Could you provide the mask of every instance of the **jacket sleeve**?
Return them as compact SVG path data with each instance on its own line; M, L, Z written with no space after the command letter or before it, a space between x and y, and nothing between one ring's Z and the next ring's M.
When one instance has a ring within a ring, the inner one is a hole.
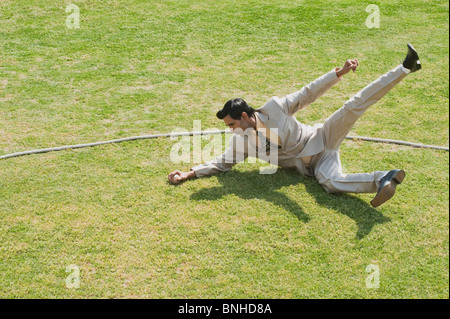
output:
M230 140L230 145L222 155L217 157L216 159L203 164L198 165L191 168L192 171L195 171L197 177L209 176L215 174L219 172L225 172L231 170L233 166L240 162L244 161L248 156L248 141L246 137L239 136L234 134Z
M292 115L299 110L312 103L318 98L324 94L324 93L341 80L336 74L335 69L325 74L319 78L305 86L300 90L294 93L285 96L278 101L281 103L283 110L286 114Z

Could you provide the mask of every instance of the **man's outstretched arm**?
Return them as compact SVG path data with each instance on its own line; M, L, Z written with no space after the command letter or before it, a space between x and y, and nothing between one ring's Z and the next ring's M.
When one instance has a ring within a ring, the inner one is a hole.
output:
M351 70L355 71L359 64L357 59L350 59L352 60L347 60L342 68L337 68L325 74L319 78L305 86L300 90L294 93L288 95L281 99L281 104L284 108L284 112L291 115L312 103L333 86L340 81L341 77Z
M183 172L178 170L171 172L168 176L169 181L175 184L177 184L190 178L208 176L221 172L225 172L231 170L234 165L245 160L248 156L248 143L247 139L236 135L233 135L230 140L230 145L222 155L213 160L206 163L195 166L188 172Z

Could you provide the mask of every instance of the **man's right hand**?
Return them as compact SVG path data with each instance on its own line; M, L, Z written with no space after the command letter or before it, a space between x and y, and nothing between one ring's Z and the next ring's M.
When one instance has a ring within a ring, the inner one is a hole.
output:
M172 172L168 175L168 179L171 183L176 184L177 184L188 179L196 176L194 171L186 172L184 172L177 170Z

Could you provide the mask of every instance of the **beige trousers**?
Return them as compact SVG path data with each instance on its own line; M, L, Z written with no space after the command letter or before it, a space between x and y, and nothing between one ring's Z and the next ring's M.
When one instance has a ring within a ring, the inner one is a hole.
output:
M325 149L320 153L314 156L311 164L314 174L318 181L325 189L329 193L349 192L354 193L373 193L377 192L381 179L388 171L375 171L371 173L343 174L342 167L339 155L339 149L342 142L359 117L372 105L378 101L390 90L407 75L401 64L370 84L360 91L324 122L323 127L325 145Z

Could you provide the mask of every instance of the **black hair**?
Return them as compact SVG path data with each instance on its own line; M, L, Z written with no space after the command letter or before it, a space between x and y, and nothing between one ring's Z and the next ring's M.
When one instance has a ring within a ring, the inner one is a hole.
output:
M228 115L232 118L236 120L240 120L242 112L246 112L249 117L252 117L255 111L255 110L246 103L243 99L239 98L235 98L230 100L226 102L222 110L219 110L216 115L219 119L222 119Z

